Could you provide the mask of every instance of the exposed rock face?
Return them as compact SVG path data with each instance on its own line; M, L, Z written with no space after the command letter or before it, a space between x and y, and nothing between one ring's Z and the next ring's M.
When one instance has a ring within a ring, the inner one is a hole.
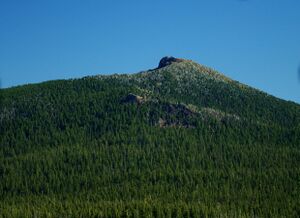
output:
M162 68L171 64L175 62L182 62L183 60L184 59L179 59L171 56L168 56L164 57L160 60L158 68Z
M193 118L198 115L196 114L198 113L194 112L182 104L177 104L167 103L161 106L164 113L158 120L157 125L160 127L174 127L189 128L193 128L195 127L195 123L193 122Z
M172 114L181 114L185 116L191 116L195 114L195 113L188 108L184 105L180 104L169 104L165 106L165 109L167 113Z
M122 103L137 103L139 104L143 103L144 100L143 97L142 97L131 93L127 95L122 101Z

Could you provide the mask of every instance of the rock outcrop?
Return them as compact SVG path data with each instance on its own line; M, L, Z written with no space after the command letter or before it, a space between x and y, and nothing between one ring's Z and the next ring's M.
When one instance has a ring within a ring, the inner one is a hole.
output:
M184 59L179 59L171 56L168 56L164 57L160 60L158 68L162 68L171 64L175 62L182 62L183 60Z
M130 93L122 100L122 103L136 103L140 104L143 103L144 99L143 97Z

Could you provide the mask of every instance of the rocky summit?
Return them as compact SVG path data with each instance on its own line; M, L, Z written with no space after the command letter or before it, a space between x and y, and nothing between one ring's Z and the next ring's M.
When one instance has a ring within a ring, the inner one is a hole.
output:
M175 62L180 62L184 61L183 59L179 59L171 56L168 56L164 57L160 60L158 68L162 68L171 64Z

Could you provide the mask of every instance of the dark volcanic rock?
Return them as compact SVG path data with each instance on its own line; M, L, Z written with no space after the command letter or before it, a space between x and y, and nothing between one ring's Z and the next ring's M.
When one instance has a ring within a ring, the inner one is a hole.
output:
M158 68L162 68L171 64L175 62L181 62L184 60L180 59L170 56L166 56L168 57L164 57L160 60Z
M166 108L167 113L174 114L181 114L185 116L190 116L196 114L184 105L180 104L167 104L165 110Z
M144 99L143 98L143 97L130 93L131 94L129 94L120 102L125 103L138 103L138 104L142 103Z
M198 113L194 112L182 104L177 104L167 103L162 105L162 111L164 112L158 120L156 124L160 127L176 127L191 128L195 128L196 123L194 122L194 118L196 118L197 114Z

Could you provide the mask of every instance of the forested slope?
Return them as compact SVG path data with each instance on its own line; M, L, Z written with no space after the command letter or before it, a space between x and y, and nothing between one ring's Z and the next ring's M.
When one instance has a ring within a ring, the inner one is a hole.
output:
M5 217L30 217L34 216L57 217L67 216L78 217L190 217L224 216L297 217L300 211L300 105L282 100L228 78L211 69L190 61L178 59L156 69L129 75L96 76L73 80L60 80L22 86L1 90L0 127L0 214Z

